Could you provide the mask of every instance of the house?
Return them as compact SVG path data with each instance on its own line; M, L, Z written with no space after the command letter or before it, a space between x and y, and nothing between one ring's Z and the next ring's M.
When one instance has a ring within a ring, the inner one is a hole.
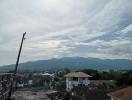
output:
M53 74L51 74L47 72L39 75L44 76L50 77L53 81L55 77L55 75Z
M34 74L33 77L33 83L38 86L43 86L47 89L51 87L51 84L54 78L54 74L44 73L45 74L38 73L40 74Z
M132 100L132 86L130 86L125 88L112 92L107 94L109 97L110 95L111 100Z
M20 88L32 85L32 76L27 74L28 75L24 74L16 74L17 86L19 88Z
M69 74L65 75L66 79L66 88L67 90L71 90L74 86L87 86L91 83L90 82L89 78L93 76L91 76L85 73L81 72L70 72L72 73L67 73Z

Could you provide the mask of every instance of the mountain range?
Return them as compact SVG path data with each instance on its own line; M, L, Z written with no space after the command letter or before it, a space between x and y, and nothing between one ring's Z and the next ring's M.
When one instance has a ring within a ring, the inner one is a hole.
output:
M89 58L79 57L63 57L65 58L61 58L57 59L55 58L47 60L43 60L33 61L22 63L19 64L18 70L42 70L57 69L68 68L72 70L83 69L87 69L85 68L92 69L101 69L99 70L104 69L132 69L132 60L122 59L103 59L93 58L87 57ZM0 71L10 71L14 69L15 64L11 64L13 65L5 65L0 67Z

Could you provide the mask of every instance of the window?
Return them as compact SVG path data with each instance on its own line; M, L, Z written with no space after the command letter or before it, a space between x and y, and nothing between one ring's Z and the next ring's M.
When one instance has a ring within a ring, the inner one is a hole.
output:
M77 77L73 77L73 81L78 81L78 78Z
M79 86L85 86L85 84L79 84Z
M85 78L82 78L82 80L85 80Z
M79 86L83 86L83 84L79 84Z

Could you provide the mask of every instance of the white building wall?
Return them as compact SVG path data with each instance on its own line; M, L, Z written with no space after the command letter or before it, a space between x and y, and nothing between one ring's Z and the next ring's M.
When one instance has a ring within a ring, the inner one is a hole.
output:
M90 80L87 78L78 78L78 80L73 80L73 78L69 77L67 77L66 80L66 88L68 89L72 89L74 85L75 86L79 86L81 84L87 86L90 84Z

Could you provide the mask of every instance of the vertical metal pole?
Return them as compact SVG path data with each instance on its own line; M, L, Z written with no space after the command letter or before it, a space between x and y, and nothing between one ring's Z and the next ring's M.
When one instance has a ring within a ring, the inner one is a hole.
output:
M15 68L14 73L15 76L17 71L19 61L22 48L24 39L25 39L26 32L24 33L23 34L23 35L20 47L17 59Z
M23 33L23 37L22 38L20 47L17 59L14 72L13 74L14 74L13 78L10 89L9 96L9 100L11 99L11 96L13 88L14 80L15 82L15 77L16 75L19 62L21 52L23 44L23 42L25 38L26 33L27 32Z

